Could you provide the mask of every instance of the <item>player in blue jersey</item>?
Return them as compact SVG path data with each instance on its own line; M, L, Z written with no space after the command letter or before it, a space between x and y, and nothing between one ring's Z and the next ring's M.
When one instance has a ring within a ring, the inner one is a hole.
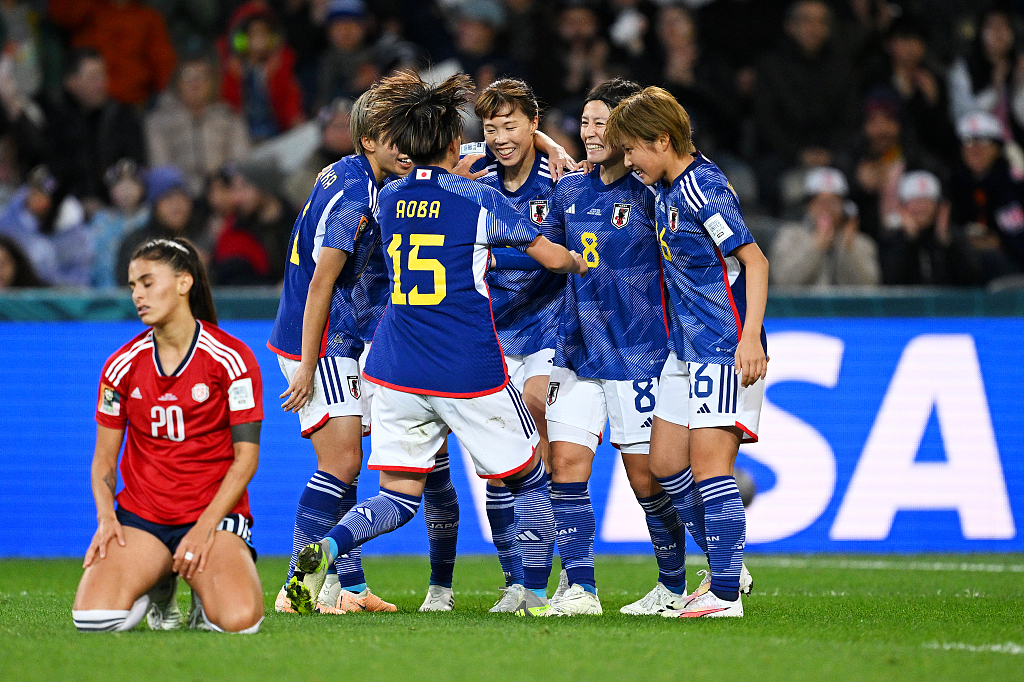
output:
M415 515L439 445L451 429L460 440L483 478L502 478L513 495L524 499L529 512L519 519L520 531L540 537L537 556L554 541L554 529L543 464L535 451L536 429L518 391L511 385L498 339L485 278L492 245L516 246L553 271L583 273L588 268L579 255L549 241L497 191L450 172L458 161L462 124L461 111L473 92L472 80L462 73L429 87L414 73L405 71L383 80L375 90L375 117L379 117L381 135L417 163L411 175L387 185L379 197L380 226L391 282L391 300L376 331L364 372L365 378L378 385L371 410L373 449L368 467L380 471L381 494L357 504L322 541L310 544L299 553L296 571L287 588L293 607L315 601L334 559L373 537L401 526ZM538 560L524 549L524 565Z
M660 185L657 226L667 292L670 353L662 373L651 443L650 469L673 500L680 516L709 558L710 578L695 590L680 610L667 610L662 615L684 617L742 617L741 584L746 525L745 514L732 470L741 442L756 442L768 359L763 320L767 297L768 263L744 223L737 197L720 169L693 148L688 114L668 92L654 86L619 103L608 119L606 138L624 146L626 162L649 185Z
M312 441L319 467L307 484L298 503L288 580L293 575L297 554L305 545L325 535L355 503L358 474L362 465L362 419L367 416L358 361L363 348L366 328L375 322L372 301L380 295L371 279L376 260L383 270L379 233L375 215L379 185L391 174L406 175L412 168L411 161L377 139L369 125L368 106L372 93L365 93L356 103L351 114L352 137L360 151L323 169L292 231L280 306L268 345L279 357L279 364L289 384L283 407L299 414L302 435ZM328 613L396 610L367 589L358 551L339 559L318 604L304 605ZM283 586L274 605L278 611L292 611Z
M622 149L606 143L604 132L609 113L620 100L641 90L638 84L618 78L595 87L585 99L580 131L593 171L569 174L557 184L544 227L558 232L551 237L580 250L590 269L586 278L569 276L558 328L558 344L547 397L547 419L552 448L553 477L551 495L559 549L569 588L552 599L553 608L563 615L598 615L603 612L596 588L593 551L596 523L587 487L595 454L607 422L611 423L611 439L620 452L629 482L645 512L659 566L659 581L645 598L623 608L624 614L652 614L681 599L685 589L683 529L671 501L651 475L648 460L652 420L658 393L658 378L667 355L667 335L663 314L659 249L654 237L655 193L625 167Z

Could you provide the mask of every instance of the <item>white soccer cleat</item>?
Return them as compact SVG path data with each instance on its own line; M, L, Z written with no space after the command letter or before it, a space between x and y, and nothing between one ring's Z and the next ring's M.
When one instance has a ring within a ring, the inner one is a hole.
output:
M690 599L682 610L666 610L661 616L672 618L696 618L701 617L710 618L733 617L743 617L744 613L742 603L742 597L738 596L736 601L731 602L722 600L710 591Z
M452 588L444 587L440 585L430 585L425 599L418 612L437 612L450 611L453 609L455 601Z
M749 595L752 590L753 580L751 575L744 562L741 567L741 572L740 576L739 589L739 593Z
M551 615L564 616L587 615L603 615L601 603L597 595L587 591L579 584L572 584L551 609Z
M200 598L196 591L192 589L191 598L191 605L188 617L187 625L189 629L204 631L215 631L207 623L204 612L203 606Z
M514 613L519 605L525 598L526 587L521 584L515 583L507 587L501 588L502 595L496 603L488 611L492 613Z
M739 582L739 592L742 594L750 594L752 590L753 580L751 575L744 562L741 566L741 572ZM702 595L710 589L711 575L710 569L698 571L698 575L702 575L702 580L697 589L690 596L691 598Z
M321 613L335 613L339 599L342 590L338 576L336 572L329 572L325 578L325 582L317 598L316 610Z
M149 591L150 605L146 615L148 625L151 630L172 630L180 628L183 623L183 617L176 600L176 593L178 576L173 574L167 578L160 581Z
M657 615L668 609L682 609L687 599L686 594L674 594L659 581L649 593L639 600L620 608L620 613L628 615Z
M559 582L555 592L549 600L549 604L553 606L557 603L569 588L569 584L566 569L561 569L559 577Z
M292 607L287 592L286 587L283 586L276 597L275 604L275 611L278 613L289 613L293 614L297 613Z

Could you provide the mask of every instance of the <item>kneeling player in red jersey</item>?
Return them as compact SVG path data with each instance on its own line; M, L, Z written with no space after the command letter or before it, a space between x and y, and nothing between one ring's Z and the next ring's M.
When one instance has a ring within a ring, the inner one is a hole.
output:
M87 551L72 614L77 629L88 632L130 630L146 615L151 629L173 629L182 623L174 595L179 575L192 587L191 628L255 634L263 619L263 597L250 538L251 517L246 487L257 468L262 408L262 385L259 367L251 350L242 342L219 329L205 270L194 246L185 239L155 239L136 249L129 267L129 286L141 321L151 327L115 352L103 366L97 410L97 439L92 468L92 487L98 514L98 528ZM117 457L128 432L121 467L124 487L115 497Z

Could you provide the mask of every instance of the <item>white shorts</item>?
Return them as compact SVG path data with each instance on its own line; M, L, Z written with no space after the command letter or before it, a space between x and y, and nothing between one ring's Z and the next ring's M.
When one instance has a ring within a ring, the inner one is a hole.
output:
M505 360L511 383L522 393L526 380L536 376L549 376L552 370L554 353L554 349L544 349L529 355L505 355Z
M432 396L404 392L377 385L371 408L372 448L367 468L375 470L427 473L433 469L436 455L451 429L472 458L478 475L482 478L503 478L524 469L530 462L539 439L535 425L518 391L510 383L506 388L492 394L473 398L456 398Z
M566 433L557 426L561 424L584 430L600 438L609 422L611 441L615 447L649 442L659 388L657 377L635 381L606 380L577 377L574 371L556 366L551 373L547 398L546 418L549 423L549 441L564 440L577 441L561 434ZM649 448L629 448L630 452L649 451Z
M660 398L654 415L675 424L687 427L691 429L730 426L738 427L743 433L741 443L757 443L760 412L765 392L765 381L760 379L749 387L743 387L732 365L686 363L679 361L675 353L670 352L661 376Z
M299 411L301 435L307 438L325 425L330 418L346 416L363 417L363 407L361 403L364 382L360 379L358 363L355 359L343 357L325 357L318 360L313 379L313 392L308 402ZM300 362L278 355L280 367L289 384Z
M362 407L362 415L363 437L369 435L371 431L371 406L377 385L369 381L362 377L362 373L365 367L366 361L371 345L372 344L366 343L358 362L358 367L359 373L362 383L362 387L360 399Z

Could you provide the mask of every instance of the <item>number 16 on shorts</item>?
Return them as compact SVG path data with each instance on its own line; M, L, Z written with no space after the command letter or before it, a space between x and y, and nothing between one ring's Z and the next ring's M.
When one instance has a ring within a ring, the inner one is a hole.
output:
M721 426L736 426L744 432L743 442L756 442L760 412L764 394L764 381L760 380L750 387L743 387L733 365L688 362L689 386L688 405L690 428Z

